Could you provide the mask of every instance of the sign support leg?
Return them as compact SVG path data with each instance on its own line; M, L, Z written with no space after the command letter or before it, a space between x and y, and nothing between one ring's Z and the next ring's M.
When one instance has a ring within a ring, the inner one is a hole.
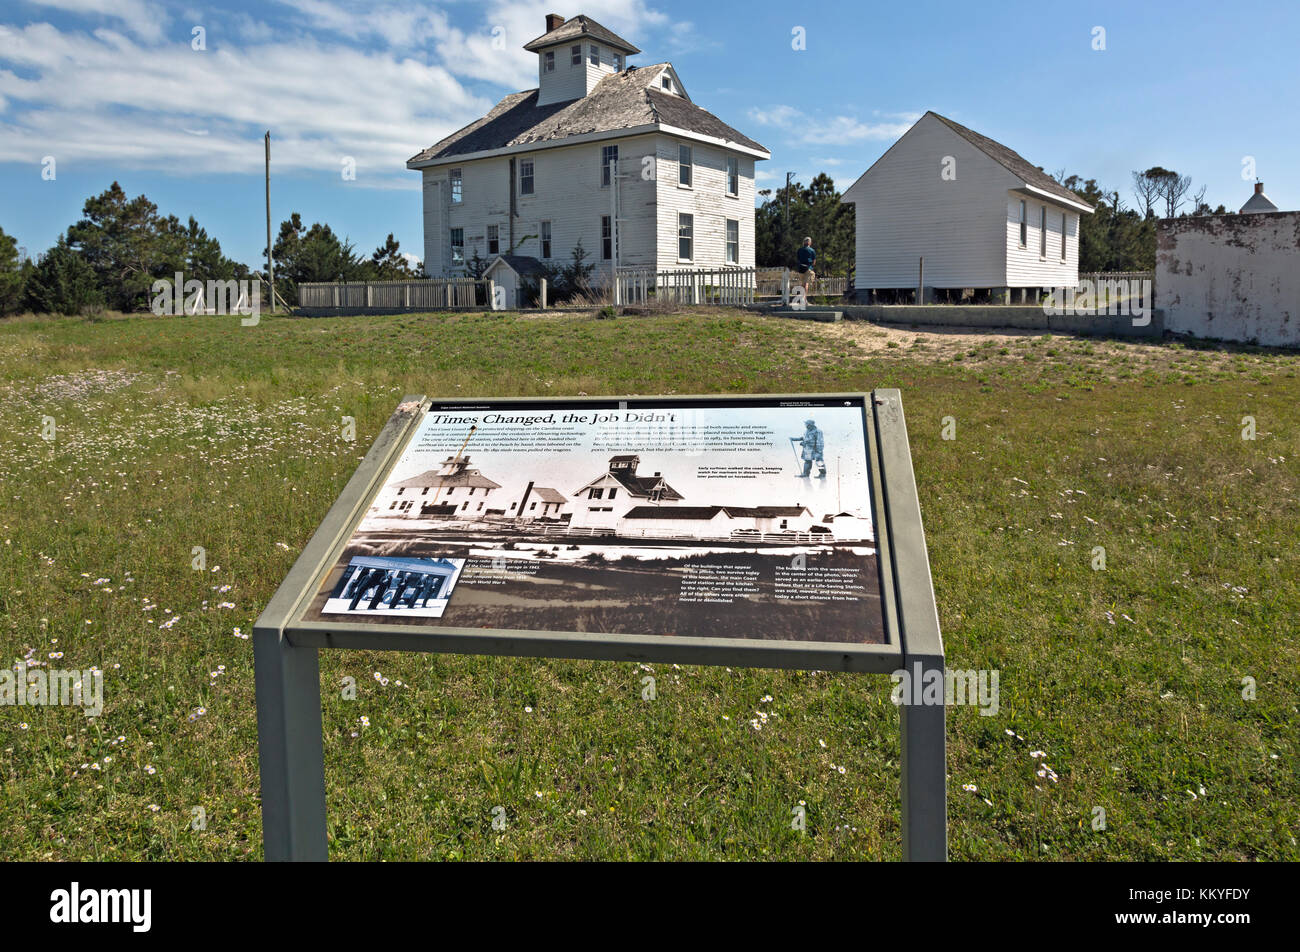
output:
M905 657L904 669L911 682L912 692L907 703L901 705L901 797L903 854L906 861L942 862L947 860L946 787L946 710L944 700L944 657L940 656ZM925 703L922 685L938 684L939 703Z
M254 630L255 675L263 824L264 858L268 861L323 861L328 860L320 684L317 648L293 646L277 630L263 628Z

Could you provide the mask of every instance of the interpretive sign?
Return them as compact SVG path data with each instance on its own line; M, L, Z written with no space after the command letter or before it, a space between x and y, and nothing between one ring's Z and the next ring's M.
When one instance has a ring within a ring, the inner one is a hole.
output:
M317 649L322 647L407 650L885 672L944 664L898 391L871 394L433 401L411 397L402 403L256 625L266 858L325 858ZM913 818L910 857L942 858L943 711L929 715L925 739L931 776L937 742L939 820L930 801Z

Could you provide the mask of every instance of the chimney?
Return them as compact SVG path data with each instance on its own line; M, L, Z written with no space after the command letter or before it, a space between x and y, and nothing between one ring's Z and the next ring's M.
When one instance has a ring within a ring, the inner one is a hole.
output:
M1263 182L1257 181L1254 186L1255 194L1260 196L1263 192Z
M546 14L546 32L549 33L557 28L565 22L565 18L557 14Z

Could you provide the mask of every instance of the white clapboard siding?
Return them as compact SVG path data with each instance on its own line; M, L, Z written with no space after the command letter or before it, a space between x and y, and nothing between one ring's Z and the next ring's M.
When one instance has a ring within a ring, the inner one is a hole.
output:
M425 222L426 270L433 276L462 273L465 269L451 265L450 249L442 253L452 228L463 227L466 259L472 258L476 249L482 258L490 261L486 226L497 225L501 252L532 256L561 268L570 262L571 252L580 240L586 253L586 262L603 272L611 263L602 258L601 217L611 214L610 188L601 186L602 146L617 143L621 175L618 182L621 213L619 247L621 264L647 267L655 261L654 207L655 183L640 176L641 157L653 153L654 137L647 135L542 150L515 155L517 180L519 161L528 159L534 162L534 191L532 195L517 194L513 248L510 243L510 158L493 157L425 170ZM462 203L436 202L431 214L427 201L449 190L448 180L451 168L462 169ZM550 220L552 230L551 257L542 257L541 223ZM431 190L429 182L441 183ZM428 261L442 262L431 267Z
M497 225L501 251L530 256L563 268L580 240L597 274L608 273L613 263L603 258L601 218L611 213L610 188L601 186L602 147L616 143L619 148L617 265L653 269L752 267L754 263L754 158L738 154L739 195L726 195L726 149L691 141L693 152L693 188L678 188L679 140L668 136L649 134L517 153L515 162L530 158L534 163L534 194L517 196L513 247L510 243L510 158L485 158L424 170L425 269L432 277L463 274L465 267L452 265L449 241L451 228L463 228L466 260L475 254L489 261L487 226ZM679 212L694 214L694 253L691 261L678 260ZM733 265L726 261L726 220L738 221L738 261ZM462 202L451 204L449 177L453 167L462 170ZM551 257L542 258L541 222L551 221Z
M754 158L729 152L720 147L660 134L657 142L655 175L658 186L658 251L656 265L658 270L689 268L753 267L755 251L754 198ZM678 229L680 212L694 215L693 255L690 260L679 259ZM692 188L679 186L679 147L682 143L692 147ZM726 261L726 222L729 218L739 222L739 253L737 263ZM729 154L737 155L739 178L738 196L726 195L726 159Z
M1078 213L1036 196L1012 194L1007 201L1007 277L1004 285L1008 287L1074 287L1078 280ZM1020 246L1019 202L1024 199L1028 223L1026 244ZM1041 210L1047 208L1047 239L1046 256L1042 254ZM1063 211L1066 217L1066 259L1061 258L1061 218Z

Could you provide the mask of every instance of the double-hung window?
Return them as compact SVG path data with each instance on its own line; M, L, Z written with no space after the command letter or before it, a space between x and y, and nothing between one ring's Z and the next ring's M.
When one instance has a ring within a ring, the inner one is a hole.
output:
M727 264L738 264L739 234L739 220L728 219L726 222L726 238L725 259Z
M1019 246L1023 248L1027 246L1027 229L1026 202L1023 200L1019 200Z
M693 175L692 150L691 146L684 145L679 145L679 186L686 187L691 187Z
M602 260L612 260L613 256L613 239L612 220L611 216L607 215L601 217L601 252Z
M462 202L463 198L463 178L462 169L457 168L450 171L450 185L451 203L458 204Z
M522 159L519 165L520 187L520 193L523 195L533 195L535 182L534 175L534 161L530 159Z
M1067 259L1067 246L1066 242L1068 218L1068 213L1063 212L1061 215L1061 235L1060 250L1061 260L1064 261Z
M726 195L735 197L738 196L739 181L738 170L738 157L732 156L727 158L726 169Z
M548 259L552 257L552 223L549 221L542 221L540 229L541 255L543 259Z
M555 71L556 64L554 51L547 51L544 55L544 71L548 73Z
M611 183L612 170L616 171L618 156L618 145L602 146L601 159L601 187L608 187Z
M595 45L590 45L589 50L589 64L595 66L599 66L600 62L600 54L599 47Z
M693 260L693 215L688 213L679 213L679 226L678 230L679 250L679 259L685 261Z
M571 66L578 66L582 64L582 48L581 44L571 46Z
M486 231L488 254L499 254L500 243L499 242L499 225L488 225Z
M1047 244L1048 214L1046 205L1041 206L1040 221L1040 257L1046 258L1047 254Z
M464 228L451 228L450 233L451 259L453 264L464 264Z

